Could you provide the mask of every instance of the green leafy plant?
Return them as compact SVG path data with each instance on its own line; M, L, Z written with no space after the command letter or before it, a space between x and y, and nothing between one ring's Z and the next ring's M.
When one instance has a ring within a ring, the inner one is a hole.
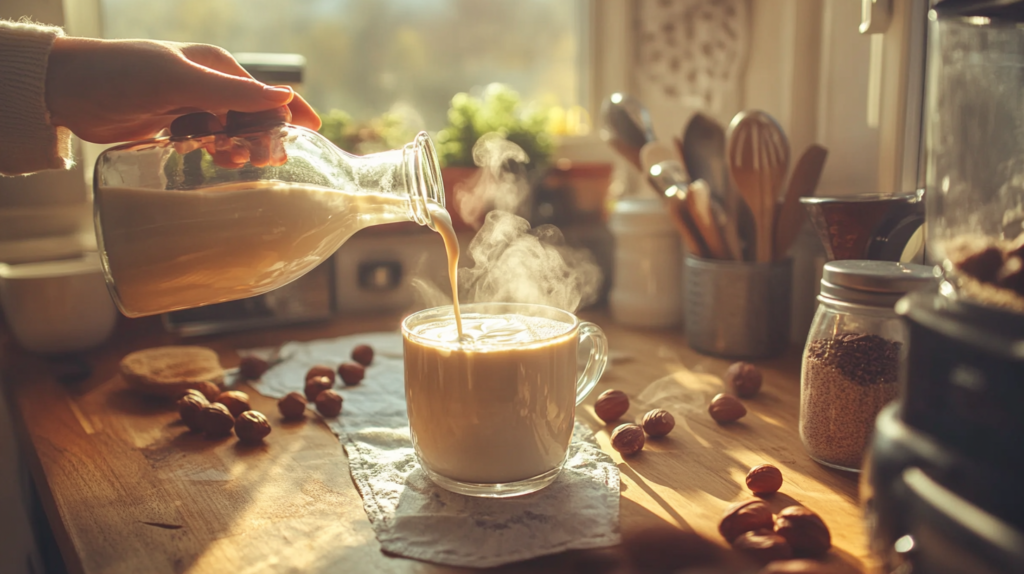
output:
M465 93L458 93L452 98L448 114L449 125L438 132L435 139L442 166L474 167L472 148L482 135L494 132L521 147L530 159L529 169L541 168L549 162L554 146L552 135L549 129L549 115L547 109L539 105L524 105L521 101L519 94L506 85L494 83L487 86L479 98Z

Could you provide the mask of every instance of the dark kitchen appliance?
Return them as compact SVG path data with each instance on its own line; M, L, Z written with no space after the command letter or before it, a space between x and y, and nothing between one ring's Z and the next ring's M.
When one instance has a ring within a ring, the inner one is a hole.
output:
M883 561L883 571L904 574L1010 574L1024 571L1024 315L989 305L961 291L954 280L944 280L937 292L913 292L896 305L909 330L905 371L901 374L901 399L880 413L861 485L873 550ZM993 241L1010 241L1018 236L1024 204L1024 45L1024 2L1017 0L946 0L932 3L927 19L926 95L922 120L926 202L926 242L929 261L948 269L944 251L949 242L967 234Z

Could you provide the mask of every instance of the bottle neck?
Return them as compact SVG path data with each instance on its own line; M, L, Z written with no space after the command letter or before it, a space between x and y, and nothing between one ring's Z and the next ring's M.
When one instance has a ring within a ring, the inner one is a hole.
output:
M428 209L429 205L445 206L445 197L437 154L427 132L420 132L413 141L400 149L352 157L353 170L352 177L356 186L365 191L379 193L408 199L408 219L436 230Z

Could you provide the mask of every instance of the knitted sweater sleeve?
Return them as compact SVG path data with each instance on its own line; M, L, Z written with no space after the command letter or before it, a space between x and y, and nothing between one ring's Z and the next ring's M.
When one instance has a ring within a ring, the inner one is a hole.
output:
M60 28L0 20L0 174L7 175L26 174L46 169L67 168L72 165L70 131L65 128L52 126L45 100L45 83L48 58L55 39L64 34Z

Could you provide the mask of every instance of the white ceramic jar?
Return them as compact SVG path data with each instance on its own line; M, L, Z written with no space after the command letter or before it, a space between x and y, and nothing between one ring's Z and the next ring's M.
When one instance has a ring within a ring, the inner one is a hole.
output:
M682 318L682 249L680 239L661 198L637 198L619 200L609 218L609 227L615 238L614 273L612 290L609 296L609 305L613 319L620 324L645 327L669 327L679 324Z
M90 253L79 258L12 265L0 264L0 295L7 324L20 345L27 350L40 353L53 354L79 351L96 347L107 339L114 329L117 313L104 281L98 254Z

